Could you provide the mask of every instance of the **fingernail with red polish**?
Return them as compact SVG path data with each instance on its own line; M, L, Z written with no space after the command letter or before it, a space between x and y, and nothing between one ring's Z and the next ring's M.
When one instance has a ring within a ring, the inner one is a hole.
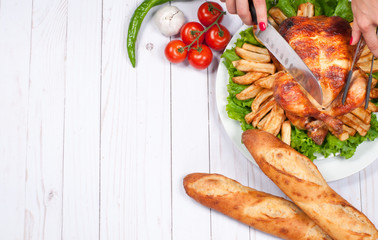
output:
M350 44L351 45L353 41L353 37L351 37L349 45Z
M266 29L266 26L264 22L260 22L259 25L260 30L263 31Z

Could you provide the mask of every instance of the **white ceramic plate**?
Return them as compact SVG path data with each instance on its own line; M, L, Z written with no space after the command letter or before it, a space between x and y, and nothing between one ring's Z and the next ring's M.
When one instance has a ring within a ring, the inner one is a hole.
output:
M365 168L375 160L378 158L378 138L372 142L368 141L361 144L357 149L355 154L352 158L348 159L340 157L329 157L325 159L318 158L314 162L324 177L328 181L335 181L349 176ZM227 86L229 79L228 72L221 59L219 64L216 81L216 98L219 114L224 127L228 135L236 146L248 160L257 165L253 158L241 141L242 130L238 121L229 118L226 111L227 99L228 95ZM242 26L233 37L227 47L227 49L231 49L236 41L240 37L239 33L247 28L247 26Z

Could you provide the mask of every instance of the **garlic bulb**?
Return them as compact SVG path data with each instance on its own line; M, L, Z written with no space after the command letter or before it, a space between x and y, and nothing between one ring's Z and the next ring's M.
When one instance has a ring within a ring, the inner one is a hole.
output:
M162 7L155 13L154 17L154 21L161 33L167 37L175 35L179 33L181 28L185 22L185 17L182 11L180 10L176 7L167 5L167 6Z

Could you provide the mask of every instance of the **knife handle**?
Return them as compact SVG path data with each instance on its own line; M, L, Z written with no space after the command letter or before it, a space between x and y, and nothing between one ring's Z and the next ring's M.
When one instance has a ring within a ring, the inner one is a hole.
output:
M255 26L257 23L257 19L256 10L253 3L253 0L248 0L250 13L251 13L252 21L252 22Z

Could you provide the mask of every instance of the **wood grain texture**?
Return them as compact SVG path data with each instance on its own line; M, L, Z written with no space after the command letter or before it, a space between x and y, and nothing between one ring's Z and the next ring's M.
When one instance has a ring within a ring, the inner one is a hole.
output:
M360 174L356 173L347 178L336 181L330 182L329 185L332 189L336 190L338 194L344 198L357 209L361 211L361 194L360 183L359 178L360 180Z
M101 194L101 238L106 239L171 239L171 207L170 132L170 80L169 63L162 61L162 50L168 40L158 32L151 20L152 12L147 15L138 37L137 52L137 69L132 69L126 56L124 41L128 22L124 22L126 12L130 17L136 4L126 3L120 1L104 1L103 62L103 74L102 129Z
M128 161L135 161L136 167L135 169L137 176L134 182L138 186L137 190L134 194L137 198L136 206L137 212L137 226L138 238L145 239L156 239L162 240L171 238L171 124L171 95L170 66L168 61L164 61L163 50L168 42L168 39L161 34L153 23L152 19L153 13L158 9L154 8L146 17L138 37L138 47L137 62L138 66L136 84L136 111L135 115L137 123L136 128L137 132L136 137L136 149L134 149L136 156L134 159L128 159ZM145 176L154 176L152 178ZM142 218L139 216L148 216Z
M368 218L370 218L373 223L378 228L378 205L377 207L378 199L378 177L377 173L378 165L378 157L373 164L360 172L360 179L361 191L360 195L361 201L361 209Z
M209 76L210 89L209 93L210 99L209 103L210 109L210 133L209 131L210 139L210 173L220 173L238 181L244 185L248 185L248 170L251 166L248 160L244 158L240 152L232 148L233 143L225 133L223 127L219 127L221 123L217 112L217 108L215 100L215 74L213 73ZM211 236L215 239L249 239L249 227L216 211L211 211Z
M209 172L209 127L208 123L209 119L208 92L208 70L195 70L186 63L176 64L171 66L171 78L172 86L171 90L172 100L172 123L171 127L172 131L172 238L185 240L196 239L211 239L210 218L210 210L197 204L185 194L183 187L183 179L188 173L195 172ZM195 9L199 7L201 1L193 1L187 2L176 2L174 5L181 9ZM188 21L197 21L196 11L191 11L185 11L186 16Z
M31 26L32 1L0 1L0 108L0 203L0 231L2 238L13 239L22 239L24 235L24 227L25 185L25 180L27 176L25 160L27 155L27 123L29 83L30 44Z
M68 239L193 240L224 240L229 239L248 240L277 239L200 205L185 194L182 184L183 177L192 172L206 172L219 173L259 190L287 198L258 168L247 160L233 144L224 129L218 115L215 86L220 53L214 53L214 61L207 70L197 71L186 63L170 64L164 57L164 48L171 39L160 34L151 18L158 8L152 8L143 23L137 41L137 67L132 69L126 51L126 37L129 20L141 0L0 0L0 139L0 239ZM360 172L330 184L333 189L368 216L374 224L378 226L378 199L377 180L378 160ZM198 0L167 3L179 7L184 13L188 21L197 21L196 10L203 2ZM237 15L227 15L222 23L234 34L241 24Z
M125 19L130 19L133 10L136 6L136 2L132 1L125 2L117 1L109 1L107 0L103 2L103 7L102 78L102 82L101 89L102 93L101 104L101 187L100 234L100 239L137 239L137 235L136 209L137 201L135 193L138 186L136 182L136 168L137 164L136 157L136 136L137 130L135 127L137 123L135 115L137 106L136 101L136 81L137 75L135 69L132 68L127 58L125 44L126 31L128 22L125 23Z
M43 0L34 0L33 5L31 48L28 117L28 131L26 165L27 176L25 190L25 239L57 239L61 237L62 217L62 182L63 148L64 108L65 69L67 14L67 2L60 0L51 1Z
M64 151L63 190L63 220L62 239L99 239L99 220L100 206L99 199L100 133L101 65L102 15L102 0L76 0L68 1L67 10L67 34L65 100Z
M218 107L216 101L216 83L217 71L219 64L223 64L220 59L221 52L214 52L214 61L209 67L208 72L209 94L209 126L210 158L210 173L219 173L234 179L238 181L244 185L248 185L248 168L250 167L250 163L242 155L242 154L231 147L233 144L225 132L218 114ZM213 239L225 240L228 239L249 239L249 227L216 211L211 211L211 235ZM228 27L229 31L234 32L241 27L241 25L236 15L230 15L224 18L223 24ZM226 9L226 5L222 3L222 7Z

